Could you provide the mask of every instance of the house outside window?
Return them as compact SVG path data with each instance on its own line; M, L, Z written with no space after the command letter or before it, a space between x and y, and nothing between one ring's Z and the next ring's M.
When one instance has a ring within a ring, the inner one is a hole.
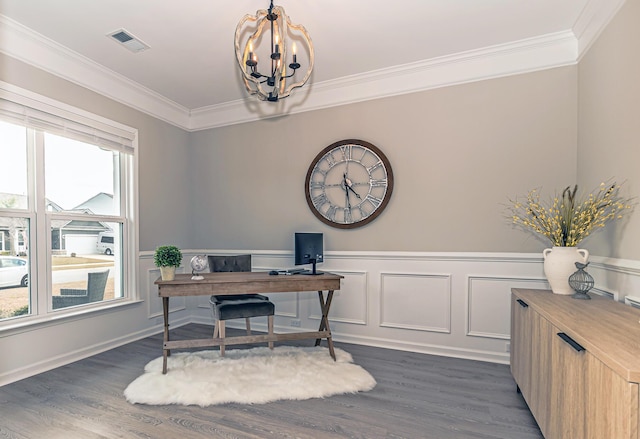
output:
M134 300L136 240L136 232L133 220L135 210L136 130L4 83L0 82L0 150L4 171L0 174L0 330L19 324L40 321L62 314L84 312Z

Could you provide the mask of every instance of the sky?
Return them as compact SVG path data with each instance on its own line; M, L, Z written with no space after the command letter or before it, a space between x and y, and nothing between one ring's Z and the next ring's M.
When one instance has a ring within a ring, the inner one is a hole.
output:
M94 146L57 136L46 134L45 139L45 196L65 209L72 209L102 191L113 196L113 153ZM25 128L0 122L0 192L27 195L27 161Z

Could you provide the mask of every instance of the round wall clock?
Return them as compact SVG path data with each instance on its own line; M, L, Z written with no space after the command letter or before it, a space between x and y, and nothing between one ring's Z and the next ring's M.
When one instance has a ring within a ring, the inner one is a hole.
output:
M389 161L382 151L370 143L361 140L347 139L332 144L323 149L313 160L307 172L305 183L305 192L308 205L317 218L328 225L339 228L354 228L362 226L374 220L384 209L388 203L393 189L393 174Z

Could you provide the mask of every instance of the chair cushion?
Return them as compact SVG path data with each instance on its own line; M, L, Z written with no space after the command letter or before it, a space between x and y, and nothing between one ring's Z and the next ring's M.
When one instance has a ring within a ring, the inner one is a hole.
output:
M239 295L212 295L210 299L210 303L219 303L225 301L232 301L247 300L251 299L258 300L269 301L268 297L258 294L241 294Z
M263 316L274 315L275 307L272 302L258 299L249 299L247 300L233 300L223 301L216 304L212 303L212 307L214 308L214 312L219 320L225 320Z

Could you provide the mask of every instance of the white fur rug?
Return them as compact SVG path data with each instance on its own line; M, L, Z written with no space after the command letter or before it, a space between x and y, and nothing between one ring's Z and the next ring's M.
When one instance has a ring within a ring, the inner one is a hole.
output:
M174 353L168 357L168 371L166 375L162 375L162 356L145 365L145 373L129 384L124 393L128 402L154 405L175 404L204 406L228 403L260 404L278 400L300 400L325 397L338 394L372 390L377 382L367 371L354 363L350 354L340 349L335 349L337 362L330 357L328 348L320 347L305 348L281 346L271 350L266 347L247 349L227 349L224 357L220 357L218 350L209 350L190 353Z

